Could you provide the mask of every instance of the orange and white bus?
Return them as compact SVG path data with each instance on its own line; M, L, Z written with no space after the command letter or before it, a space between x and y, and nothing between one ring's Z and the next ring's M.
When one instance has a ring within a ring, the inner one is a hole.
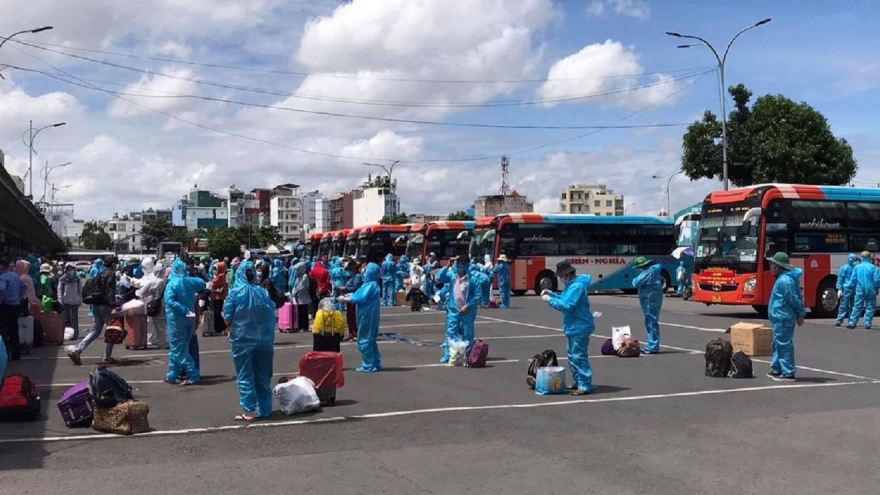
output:
M320 242L324 234L322 233L312 233L306 240L304 250L304 259L309 260L317 256L319 248Z
M614 290L633 291L631 281L639 274L632 264L636 257L645 256L661 264L665 290L673 285L675 271L679 263L671 254L676 247L673 221L654 217L517 213L477 219L469 255L473 261L482 263L485 255L490 255L494 263L500 254L505 254L511 263L511 290L518 296L530 291L557 290L556 263L567 261L593 276L590 291L610 291Z
M442 263L451 258L461 255L468 255L470 241L475 225L475 221L439 221L413 225L405 254L409 260L420 258L423 262L428 259L429 253L434 253L437 257L438 262Z
M411 228L411 224L397 225L382 225L378 224L358 228L358 246L356 256L369 262L381 263L390 252L395 259L405 254Z
M828 186L768 184L726 191L713 192L704 200L695 252L693 277L694 300L708 304L751 305L761 313L766 312L775 278L770 273L766 258L778 252L787 252L793 265L803 270L801 280L804 302L814 316L833 317L837 312L836 277L840 267L846 263L848 253L866 250L876 252L880 246L880 190L875 189ZM873 262L880 265L880 258L874 257Z

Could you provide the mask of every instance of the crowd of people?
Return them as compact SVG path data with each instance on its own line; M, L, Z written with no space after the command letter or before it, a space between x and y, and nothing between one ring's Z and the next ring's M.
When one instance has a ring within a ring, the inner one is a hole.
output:
M214 312L214 334L228 334L243 413L235 420L250 422L271 415L274 343L280 309L289 305L296 308L294 331L313 331L315 346L338 348L344 332L333 332L334 340L329 343L321 324L309 329L321 305L332 312L346 312L347 340L356 340L362 361L355 371L372 374L384 370L377 341L381 315L380 306L395 306L398 292L416 293L446 312L446 341L466 341L469 354L476 340L475 325L479 309L493 306L491 295L492 280L497 277L501 308L509 308L510 274L508 259L503 254L493 263L488 256L479 264L462 255L441 264L433 254L424 262L388 255L382 265L361 260L335 258L318 260L278 259L219 260L195 259L156 260L150 257L121 266L116 256L95 260L87 275L71 264L64 265L21 259L13 264L0 258L0 322L3 338L0 374L5 370L6 357L20 359L17 322L24 306L38 312L48 303L64 313L67 325L74 330L72 340L78 340L78 312L84 300L91 301L92 330L68 352L69 359L78 366L86 349L101 336L110 321L119 317L120 307L130 300L141 300L147 308L147 347L168 349L167 383L187 386L199 383L198 313ZM542 291L541 298L561 314L573 382L570 388L573 396L592 393L592 369L588 358L589 340L596 327L589 300L590 275L578 273L570 263L560 262L555 272L563 292ZM776 278L768 309L774 337L770 377L777 380L795 380L793 326L802 325L805 312L799 285L800 270L792 266L783 252L767 259ZM839 325L849 310L851 329L864 310L866 328L870 328L880 280L867 252L860 259L853 254L837 280L841 298ZM640 256L633 265L642 272L633 280L644 316L647 339L643 354L657 354L660 350L659 317L663 301L663 278L660 265ZM102 364L113 364L114 343L105 343ZM450 360L449 347L444 343L441 364ZM84 285L83 278L94 280ZM92 293L82 294L88 286Z

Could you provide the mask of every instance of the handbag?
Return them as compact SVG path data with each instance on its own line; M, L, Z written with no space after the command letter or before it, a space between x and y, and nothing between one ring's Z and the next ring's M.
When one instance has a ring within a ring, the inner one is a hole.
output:
M110 344L119 345L124 344L127 333L124 327L124 320L120 318L113 319L104 331L104 339L105 343Z
M122 435L130 435L149 432L150 428L148 421L149 407L146 403L135 400L131 400L118 404L111 408L95 408L92 424L93 429L100 432Z

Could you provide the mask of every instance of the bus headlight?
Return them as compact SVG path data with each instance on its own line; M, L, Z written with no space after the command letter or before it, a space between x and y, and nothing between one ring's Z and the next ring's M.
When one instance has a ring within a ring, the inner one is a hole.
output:
M756 289L757 282L757 278L756 277L752 277L747 280L744 285L744 292L754 292Z

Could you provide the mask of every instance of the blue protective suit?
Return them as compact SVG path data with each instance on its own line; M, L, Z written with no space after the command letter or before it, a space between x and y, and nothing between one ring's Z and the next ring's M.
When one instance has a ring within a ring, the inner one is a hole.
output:
M448 362L449 358L447 341L459 339L468 343L466 351L468 355L472 349L475 338L475 323L481 296L480 291L480 282L476 276L479 272L473 271L457 262L454 264L455 274L448 268L441 269L436 277L437 281L445 285L443 291L448 291L447 298L448 302L446 306L446 334L444 344L444 353L439 362L444 363ZM461 308L456 304L454 288L456 281L462 276L468 285L465 295L464 304ZM461 311L466 308L465 312Z
M283 262L280 258L273 261L273 267L270 273L270 278L276 289L282 293L286 293L288 290L286 268L285 270Z
M424 293L428 301L432 301L433 296L434 292L434 284L431 277L431 273L434 269L432 265L432 261L429 257L429 259L424 265L424 274L422 286L422 290Z
M395 305L395 287L397 275L397 266L393 260L393 255L389 253L386 256L385 261L381 264L382 287L382 292L381 297L383 306L390 307Z
M677 295L681 296L683 292L684 288L686 284L687 270L684 261L682 260L679 265L676 269L676 291Z
M500 298L500 308L509 308L510 304L510 265L506 262L500 261L495 264L494 271L497 277Z
M549 303L550 307L562 313L563 332L567 339L567 352L573 380L578 389L587 392L592 392L592 372L588 357L590 336L595 332L595 322L591 311L587 290L591 283L591 276L581 274L568 283L561 294L551 293Z
M377 341L380 319L380 300L381 296L378 284L380 269L376 263L369 263L363 273L364 282L358 290L351 295L350 301L356 308L356 316L358 333L357 344L362 357L362 365L355 370L359 372L376 372L382 370L381 359Z
M275 328L276 324L275 306L268 293L265 289L256 284L256 276L252 282L247 281L247 271L254 269L253 263L247 261L242 263L237 272L234 287L230 290L223 307L223 318L230 323L230 334L231 352L237 375L237 385L240 397L240 406L245 413L250 414L257 412L262 419L271 416L273 403L273 389L271 384L273 368Z
M872 262L870 257L863 257L861 261L853 269L853 281L850 283L854 290L854 303L850 315L848 327L854 328L858 323L862 311L864 311L864 321L866 329L870 329L872 325L872 319L876 308L877 298L877 292L880 287L880 275L877 268Z
M397 270L395 280L395 292L398 292L404 290L404 279L409 278L410 274L410 264L407 260L406 256L401 256L397 264Z
M634 279L632 283L633 287L638 289L638 296L641 308L643 312L647 336L647 341L643 352L649 354L659 352L660 344L660 338L659 317L663 301L663 292L662 265L654 264L647 268Z
M342 293L340 289L345 287L350 274L343 266L341 260L335 259L329 271L330 278L332 286L332 296L334 303L335 310L342 311L344 308L344 304L336 300Z
M104 272L104 264L103 259L98 258L94 261L92 266L89 271L88 276L89 278L93 278L100 274Z
M803 271L799 269L791 269L779 274L771 292L768 309L768 316L773 328L772 357L770 365L771 372L785 376L793 377L796 371L793 340L794 330L798 319L806 315L799 281Z
M847 263L842 266L839 271L836 283L836 288L841 294L839 300L839 309L835 324L839 326L848 315L853 306L854 298L854 268L859 258L857 254L851 253L848 257Z
M42 263L40 258L38 258L32 254L27 254L26 259L30 264L29 275L33 281L39 281L40 276L39 270Z
M7 364L7 360L8 358L6 349L5 344L2 338L0 338L0 382L1 384L5 375L5 371Z
M194 360L189 352L189 347L194 331L195 318L187 318L187 313L194 312L195 306L196 293L206 287L205 281L201 278L189 276L186 264L179 258L173 262L163 301L166 314L168 339L170 347L168 361L168 371L165 381L174 382L182 370L190 382L199 382L200 374Z
M477 285L479 292L480 306L484 308L488 308L491 294L491 284L492 286L491 278L486 273L485 268L482 267L472 262L469 267L470 272Z

